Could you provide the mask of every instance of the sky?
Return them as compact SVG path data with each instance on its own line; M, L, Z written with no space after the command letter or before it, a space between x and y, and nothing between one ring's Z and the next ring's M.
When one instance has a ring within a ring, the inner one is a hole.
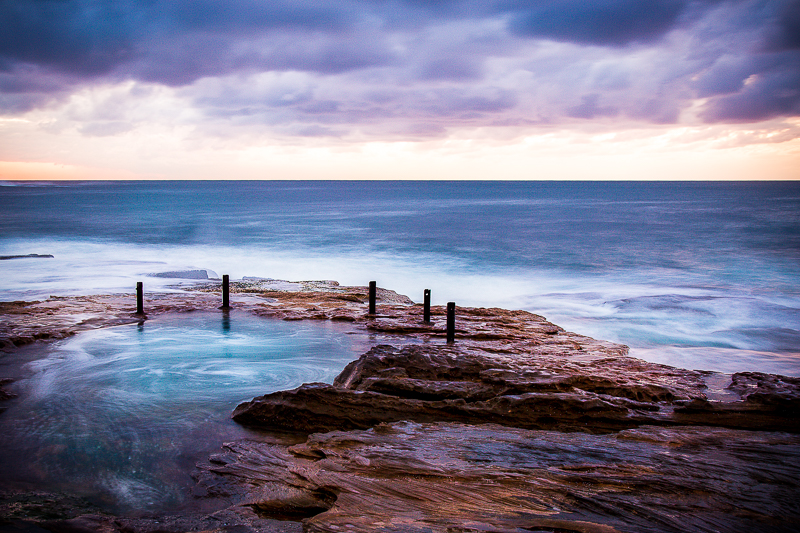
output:
M0 179L618 179L800 179L800 0L134 0L0 0Z

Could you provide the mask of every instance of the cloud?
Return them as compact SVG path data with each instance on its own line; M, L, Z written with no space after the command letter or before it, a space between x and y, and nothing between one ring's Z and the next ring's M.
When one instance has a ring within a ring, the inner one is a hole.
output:
M459 57L440 57L431 60L423 64L419 71L419 79L424 80L450 80L454 81L473 80L481 77L482 70L478 61L471 61L467 58Z
M23 113L46 105L56 99L65 97L76 83L71 77L51 72L36 65L18 64L6 69L0 69L0 112Z
M581 99L581 104L567 109L567 116L575 118L592 119L596 117L610 116L614 116L618 114L618 110L613 107L599 106L600 94L585 95Z
M786 50L796 50L800 49L800 1L796 0L791 0L784 3L778 8L777 13L774 19L774 24L768 35L767 44L768 49L779 51Z
M394 61L393 55L380 40L373 40L367 45L360 41L346 36L333 37L323 34L300 35L286 31L275 31L267 37L261 37L245 40L224 40L212 35L190 35L173 39L168 46L153 46L142 53L140 58L125 68L127 76L144 81L160 83L172 86L188 85L204 77L224 76L233 73L297 71L325 74L334 74L390 64Z
M698 116L707 123L723 122L752 123L779 117L795 117L800 115L800 48L797 41L800 19L800 0L787 1L745 2L738 4L738 11L718 10L728 19L727 26L722 22L717 25L723 37L713 37L721 44L728 43L728 48L717 55L708 55L709 64L694 77L692 83L699 97L708 99Z
M216 0L193 0L189 2L152 2L154 16L172 29L180 29L229 34L249 34L277 28L293 28L307 30L339 31L347 28L358 15L346 2L339 3L302 0L273 0L266 2L259 0L236 0L223 2Z
M521 11L513 16L510 25L513 31L523 36L546 38L563 41L604 46L621 46L636 42L651 42L659 38L672 29L687 6L688 2L681 0L651 0L644 2L637 0L594 0L590 2L579 0L552 0L554 1L531 2L531 7Z
M790 54L789 58L766 58L766 68L753 68L754 72L743 81L739 90L713 99L706 105L701 115L707 122L755 122L782 116L800 116L800 54Z
M121 121L99 121L85 123L79 128L80 134L92 136L111 136L130 131L133 129L133 125L127 122Z
M308 34L327 35L345 32L360 16L345 4L299 1L293 2L249 0L195 0L183 2L162 0L133 1L129 0L40 0L28 2L0 0L0 60L9 63L22 63L39 65L89 78L111 74L171 83L189 83L205 75L225 73L244 67L263 65L265 54L254 54L249 44L263 42L263 37L276 32L279 37L277 45L285 44L280 37L289 33L294 35L294 42L283 48L283 58L292 56L292 48L308 45ZM297 67L324 72L360 67L369 53L341 50L348 42L344 41L317 50L314 59L306 58L301 50L298 61L277 59L275 68ZM164 61L161 67L151 64L145 68L143 63Z
M9 63L18 62L46 66L58 71L92 76L106 73L121 63L131 59L136 16L135 6L127 2L97 2L74 0L42 0L27 2L0 0L0 58Z
M49 122L69 126L87 136L122 134L149 120L164 120L162 115L147 116L146 110L160 107L129 91L168 88L174 105L183 107L181 123L210 135L287 135L347 138L449 135L458 128L526 127L532 124L748 122L799 115L797 88L800 69L799 0L439 0L42 0L30 1L0 0L0 114L17 115L38 110L54 115ZM119 117L108 116L108 104L90 98L85 105L98 107L74 114L75 96L99 87L118 87L124 96L113 104L123 111Z

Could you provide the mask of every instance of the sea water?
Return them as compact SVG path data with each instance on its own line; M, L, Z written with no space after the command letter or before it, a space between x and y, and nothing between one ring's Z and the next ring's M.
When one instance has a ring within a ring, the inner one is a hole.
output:
M143 323L89 331L46 347L31 346L0 358L0 376L16 378L9 388L18 397L3 404L8 409L0 415L0 489L57 491L80 496L105 509L123 513L174 510L185 504L194 481L189 477L196 463L219 451L224 441L259 437L258 433L235 424L229 416L239 403L270 392L291 389L307 382L331 382L344 366L377 340L350 332L348 326L331 322L289 322L259 318L234 309L228 314L199 312L156 317Z
M237 279L247 276L294 280L331 279L350 285L366 285L370 280L420 301L424 288L431 288L433 303L525 309L540 314L569 330L630 345L633 356L693 369L800 374L800 182L280 182L142 182L4 183L0 190L0 255L53 254L53 259L0 260L0 299L11 300L93 293L132 292L138 280L150 291L182 290L176 280L147 276L155 273L202 268Z

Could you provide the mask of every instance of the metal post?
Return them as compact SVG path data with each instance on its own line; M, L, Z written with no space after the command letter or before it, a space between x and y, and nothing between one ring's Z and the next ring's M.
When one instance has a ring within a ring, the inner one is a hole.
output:
M222 309L229 309L229 275L225 274L222 278Z
M140 315L144 314L143 307L143 282L137 282L136 288L137 296L137 309L136 314Z
M447 343L455 343L455 302L447 302Z
M369 281L369 314L376 315L376 281Z
M423 315L423 321L426 323L430 323L430 299L431 289L424 289Z

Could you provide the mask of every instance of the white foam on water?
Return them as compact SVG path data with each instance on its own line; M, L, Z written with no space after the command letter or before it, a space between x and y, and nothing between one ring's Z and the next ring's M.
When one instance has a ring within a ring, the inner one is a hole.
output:
M657 348L632 348L630 352L631 356L653 362L686 369L721 372L725 373L748 372L759 372L791 376L800 375L800 352L786 353L713 347L673 346L661 346Z
M725 284L701 274L672 271L668 269L589 273L579 276L573 272L535 269L494 268L478 269L467 261L433 252L406 253L369 251L353 245L286 249L264 245L165 245L125 244L82 241L28 240L25 250L54 254L55 258L4 261L2 267L9 269L0 279L0 294L7 300L104 293L133 293L137 281L144 281L145 291L172 292L196 285L197 281L150 277L150 273L202 269L230 275L233 280L249 277L292 280L335 280L344 285L366 286L370 280L421 302L423 289L432 289L432 305L443 305L452 300L461 306L521 308L542 315L568 330L645 349L641 354L650 354L656 344L672 351L694 346L712 346L769 352L790 352L793 335L800 330L800 295L784 287L773 289L770 284L755 286ZM757 333L758 328L768 331L787 330L770 345L770 337Z

